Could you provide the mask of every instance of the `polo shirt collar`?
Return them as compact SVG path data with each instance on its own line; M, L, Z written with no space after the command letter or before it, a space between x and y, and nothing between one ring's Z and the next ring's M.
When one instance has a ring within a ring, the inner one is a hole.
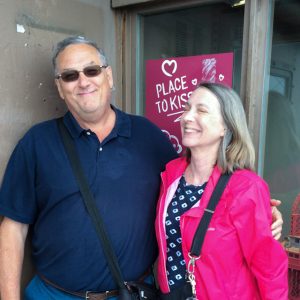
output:
M131 121L129 115L121 111L112 105L111 106L114 111L116 115L116 120L115 125L110 135L112 134L121 136L129 138L131 135ZM87 130L82 128L71 113L69 110L65 115L64 118L64 122L71 135L74 139L79 137L87 131Z
M128 114L125 113L118 109L113 106L112 105L112 109L115 111L116 115L116 122L113 131L116 131L117 135L129 138L131 135L131 120Z

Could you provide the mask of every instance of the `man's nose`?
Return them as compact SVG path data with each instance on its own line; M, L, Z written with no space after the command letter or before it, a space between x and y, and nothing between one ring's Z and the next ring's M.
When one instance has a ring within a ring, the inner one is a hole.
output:
M80 70L78 80L78 84L81 86L85 86L89 84L89 81L87 76L81 71Z

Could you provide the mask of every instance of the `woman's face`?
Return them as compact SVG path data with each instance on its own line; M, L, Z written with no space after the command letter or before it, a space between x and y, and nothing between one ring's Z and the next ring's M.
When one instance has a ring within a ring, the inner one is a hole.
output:
M225 133L225 125L221 113L219 101L215 95L207 89L202 86L194 91L185 106L185 110L181 118L181 122L182 144L186 147L190 148L192 152L194 148L199 148L209 151L218 150L221 140Z

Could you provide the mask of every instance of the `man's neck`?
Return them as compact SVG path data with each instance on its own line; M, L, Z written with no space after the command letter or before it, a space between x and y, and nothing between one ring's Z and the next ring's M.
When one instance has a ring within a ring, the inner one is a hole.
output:
M85 129L89 129L96 134L100 142L102 142L111 132L115 125L116 119L116 114L114 110L113 110L111 106L109 106L109 107L106 111L99 115L93 116L89 116L89 118L81 119L76 118L76 116L74 116L77 121L81 127Z

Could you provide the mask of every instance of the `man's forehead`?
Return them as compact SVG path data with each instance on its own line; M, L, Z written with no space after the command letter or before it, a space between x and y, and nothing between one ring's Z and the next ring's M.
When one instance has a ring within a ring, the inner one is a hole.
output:
M65 64L79 63L81 62L85 64L93 63L102 64L101 60L100 55L97 49L94 47L90 45L86 44L71 44L73 45L68 45L66 48L61 51L57 57L57 63L58 65Z
M71 44L65 47L59 54L59 55L65 52L89 52L98 54L99 53L97 49L93 46L88 44L82 43L78 44Z

